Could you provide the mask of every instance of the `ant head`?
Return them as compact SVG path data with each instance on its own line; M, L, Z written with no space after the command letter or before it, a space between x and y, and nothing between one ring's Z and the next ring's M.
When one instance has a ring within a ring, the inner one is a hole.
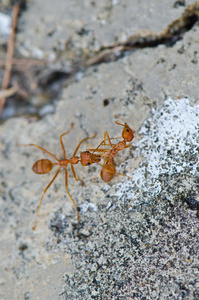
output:
M80 158L80 159L82 166L86 166L91 165L91 164L100 162L101 158L101 156L97 154L94 154L88 151L83 151L82 153L81 151Z
M122 136L125 141L130 142L133 140L135 131L130 128L127 123L122 124L117 121L115 123L124 127L123 131L122 132Z
M81 151L80 158L80 159L82 166L87 166L93 163L92 158L92 153L91 153L88 151L83 151L82 153Z
M123 139L127 141L127 142L131 142L133 140L135 131L133 130L125 123L124 128L122 134Z

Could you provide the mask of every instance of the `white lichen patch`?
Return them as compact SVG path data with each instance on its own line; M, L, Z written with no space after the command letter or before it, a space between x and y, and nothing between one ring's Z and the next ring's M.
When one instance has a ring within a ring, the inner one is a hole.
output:
M116 185L116 194L120 200L131 199L133 207L141 202L147 202L157 196L161 191L161 184L159 177L163 174L171 175L185 172L194 176L198 173L199 131L199 105L191 106L188 99L173 100L170 98L165 101L164 106L160 111L152 110L152 117L144 123L139 133L145 136L135 144L136 147L135 156L141 156L145 157L145 161L141 163L139 167L135 170L133 174L129 174L132 178L132 180L126 180Z
M0 34L4 36L5 35L9 35L11 30L11 20L10 16L6 15L7 14L0 13Z
M84 202L84 203L80 205L80 207L81 213L85 214L88 210L97 212L98 210L97 206L95 204L87 202Z

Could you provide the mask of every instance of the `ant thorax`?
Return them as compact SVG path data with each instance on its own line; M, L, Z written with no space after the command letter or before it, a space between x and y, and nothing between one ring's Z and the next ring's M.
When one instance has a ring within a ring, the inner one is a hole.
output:
M126 143L123 139L123 141L121 141L113 147L114 148L110 150L110 154L108 154L112 157L116 157L114 156L120 151L124 149L125 149L126 145Z
M69 163L73 165L74 164L78 164L79 160L79 157L75 156L73 158L72 156L69 160Z

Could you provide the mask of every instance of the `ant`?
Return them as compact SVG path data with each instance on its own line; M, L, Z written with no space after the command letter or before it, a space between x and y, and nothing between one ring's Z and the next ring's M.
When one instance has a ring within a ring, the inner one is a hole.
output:
M66 154L65 149L62 138L72 130L74 126L74 123L71 123L71 127L70 130L60 135L60 140L61 146L63 153L64 159L59 159L54 155L48 151L41 147L35 144L28 144L25 146L32 146L36 147L45 152L56 160L58 162L52 162L48 159L41 159L36 161L33 165L32 170L37 174L45 174L50 172L54 166L59 166L59 168L53 178L44 190L38 207L36 212L36 216L34 225L31 229L35 230L37 223L37 219L40 208L45 194L48 189L54 181L58 175L62 167L66 168L65 169L65 184L66 190L75 207L77 215L77 219L79 222L79 212L77 206L70 193L68 189L68 173L67 168L68 164L70 164L73 175L76 181L80 180L83 187L84 184L82 180L77 177L73 165L78 164L80 161L83 166L90 164L94 162L98 162L101 160L101 156L93 153L91 153L88 151L84 151L81 153L81 157L76 156L77 151L78 151L80 146L83 142L93 138L96 136L96 133L91 137L84 138L84 139L80 141L74 152L72 157L68 159L66 158Z
M102 169L100 173L101 179L105 182L109 182L116 175L122 175L127 177L131 179L132 178L128 176L123 174L116 173L115 165L114 162L114 158L118 152L126 148L130 147L130 145L127 145L127 142L131 142L133 140L135 131L131 129L127 123L122 124L117 121L115 123L124 127L123 131L122 132L122 136L123 140L118 142L117 144L113 144L109 135L107 131L104 134L104 140L100 143L96 149L89 149L89 151L94 151L91 153L97 152L102 153L100 158L104 158L104 162L102 166L98 163L102 168ZM106 148L104 149L99 149L101 145L109 145L112 148L108 149ZM108 140L108 144L107 143Z

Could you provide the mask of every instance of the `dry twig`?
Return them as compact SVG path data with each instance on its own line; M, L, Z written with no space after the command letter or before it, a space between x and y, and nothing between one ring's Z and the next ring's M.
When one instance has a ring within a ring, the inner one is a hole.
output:
M12 63L14 50L14 46L16 29L17 21L18 16L20 7L19 4L15 4L17 5L14 5L12 13L12 29L9 40L8 45L7 55L5 71L2 83L2 90L6 90L8 88L10 81L12 67ZM5 96L1 98L0 99L0 117L6 100L6 96Z
M12 87L12 88L4 90L0 90L0 100L2 98L6 98L13 95L17 92L17 87Z
M48 62L49 61L36 59L30 58L13 58L12 61L12 65L16 67L17 69L21 71L25 71L30 68L36 66L46 66ZM6 64L6 62L2 60L0 60L0 67L4 67Z

